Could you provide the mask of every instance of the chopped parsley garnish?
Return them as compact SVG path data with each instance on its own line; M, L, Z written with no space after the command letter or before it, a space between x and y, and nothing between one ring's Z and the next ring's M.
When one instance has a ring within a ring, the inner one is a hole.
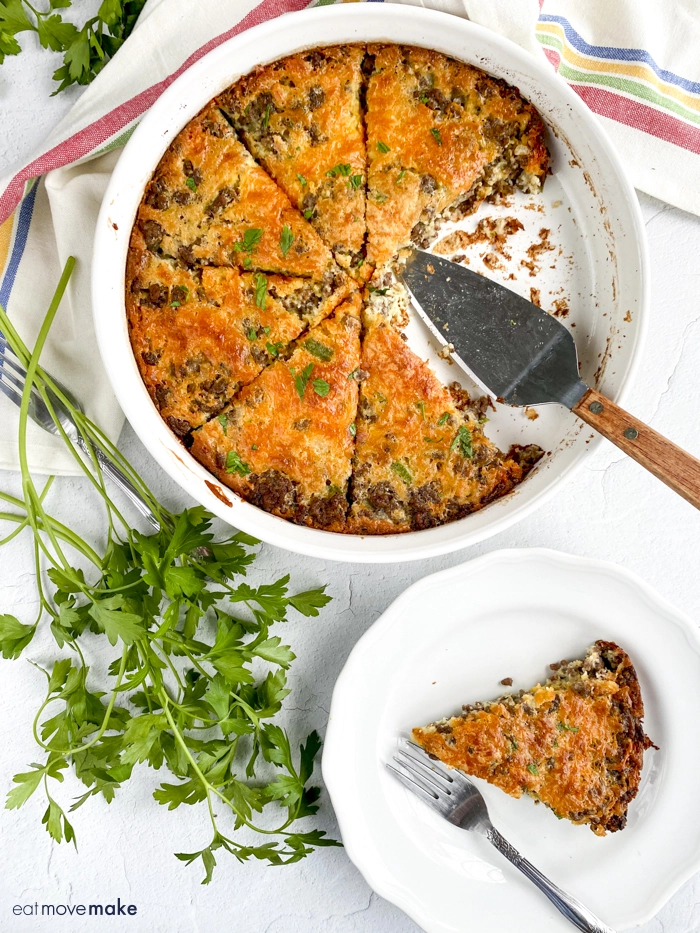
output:
M406 174L406 170L402 170L397 177L396 182L394 183L399 184L405 175Z
M248 475L251 471L250 467L241 458L237 452L232 450L228 452L226 460L226 474L236 474L242 476Z
M263 310L265 309L267 295L268 281L266 276L259 272L255 277L255 302L256 306Z
M366 260L362 257L361 257L356 264L355 267L358 271L362 267L365 261Z
M419 99L421 103L428 105L428 97L425 95L421 95Z
M224 435L227 435L228 417L226 414L221 414L218 416L218 420L221 426Z
M579 727L574 726L570 726L562 722L558 722L557 727L559 731L568 731L576 733L579 732Z
M456 435L450 446L450 452L458 450L462 457L469 459L473 458L472 435L470 430L464 426L460 426Z
M303 175L299 174L297 174L297 178L302 187L306 187L307 185L307 181Z
M377 204L381 204L385 203L388 199L388 195L380 192L376 192L374 196L375 201Z
M252 450L256 450L258 449L258 445L254 444L253 444L251 448Z
M409 486L412 482L412 476L407 467L403 463L396 461L391 463L391 469Z
M313 217L314 211L313 209L309 209L304 211L303 215L305 219L309 220Z
M309 363L301 373L297 375L294 368L290 366L290 371L294 381L299 398L303 400L305 390L313 369L313 364Z
M170 303L170 307L180 307L182 303L186 302L189 297L189 289L185 286L174 286L171 292L171 295L173 299Z
M441 436L437 438L430 438L426 436L424 436L423 440L428 443L437 443L441 442L444 438L444 436Z
M363 175L359 174L349 176L348 185L351 190L355 190L359 189L362 184L363 180Z
M186 178L185 184L191 191L196 192L197 186L195 179L191 176Z
M442 414L438 420L437 424L440 426L444 425L448 420L450 417L450 413L446 412Z
M258 334L256 328L250 328L247 333L247 337L250 342L258 340Z
M360 367L358 367L349 373L347 377L348 381L355 379L360 371Z
M382 153L387 153L390 151L390 147L385 143L379 140L376 145L377 150Z
M270 114L272 109L272 104L268 102L265 112L262 123L263 130L266 130L268 127Z
M249 269L252 265L252 260L250 256L246 256L243 260L243 265L244 269Z
M377 294L381 296L385 296L388 292L390 288L378 288L370 285L367 290L372 294Z
M356 425L355 423L351 423L348 430L351 435L351 436L355 437L357 432Z
M348 177L352 174L352 166L349 164L339 164L326 172L326 175L330 177L335 177L339 176Z
M294 236L290 227L289 224L284 224L280 239L280 246L283 257L285 258L294 240Z
M415 403L417 408L420 410L422 419L425 420L425 403L424 401L420 401Z
M314 338L310 338L305 341L304 346L308 352L325 362L327 362L331 360L334 354L333 349L314 339Z
M314 380L313 385L314 392L321 397L326 397L330 390L330 386L328 382L320 378Z
M266 348L268 352L273 358L278 358L280 349L285 345L281 342L275 343L267 342L266 344Z
M539 775L539 773L537 765L533 763L531 763L527 765L527 769L531 774L535 775Z
M271 331L271 329L269 326L265 326L264 328L263 326L263 331L266 336L269 336Z
M441 135L439 129L433 127L430 131L432 135L436 141L438 145L442 146L442 140Z
M263 235L263 230L260 228L249 228L244 233L243 239L233 244L234 251L235 251L252 253L258 245Z

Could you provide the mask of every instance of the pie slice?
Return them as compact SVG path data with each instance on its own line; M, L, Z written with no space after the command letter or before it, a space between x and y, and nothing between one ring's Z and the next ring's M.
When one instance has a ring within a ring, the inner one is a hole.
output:
M463 714L413 730L413 740L447 765L485 780L517 798L524 792L550 808L560 818L566 818L576 824L587 824L599 836L625 828L628 805L638 791L645 749L654 746L643 730L643 704L636 672L627 654L612 641L596 641L583 659L551 665L554 675L522 695L506 695L497 700L463 707Z
M341 305L332 315L300 339L289 360L275 363L238 394L231 405L218 417L194 433L191 453L224 483L249 502L280 517L325 530L343 531L348 504L346 493L351 470L358 391L355 375L360 361L360 299L358 294Z
M368 46L368 54L374 58L373 69L368 80L366 112L368 171L367 227L368 231L367 261L376 264L388 263L399 249L413 243L424 248L435 237L441 217L451 209L464 214L485 197L507 193L517 187L528 193L539 193L548 167L548 154L544 140L544 125L534 107L520 96L517 89L470 66L435 51L395 45Z
M483 433L483 402L473 403L465 391L455 386L452 393L440 383L429 367L412 352L394 327L378 317L370 320L363 343L361 369L362 380L357 423L356 451L352 485L352 506L347 529L355 534L386 534L420 530L461 518L503 495L520 482L543 453L539 448L515 449L504 455Z
M260 68L245 76L220 96L219 103L255 157L284 190L293 203L309 220L342 267L359 277L364 260L366 153L360 100L363 80L361 67L366 47L351 45L309 50Z
M183 436L223 409L240 387L250 382L303 331L307 324L331 312L334 295L323 297L321 286L308 279L290 279L222 267L188 268L171 259L161 258L141 246L138 232L133 238L127 266L127 312L131 342L143 380L163 418L178 436Z
M250 155L217 107L210 105L187 125L175 139L163 157L147 189L138 213L136 228L142 233L146 247L155 253L177 259L190 268L203 264L233 266L245 271L256 271L313 278L339 284L343 277L331 254L311 225L293 207L284 193Z

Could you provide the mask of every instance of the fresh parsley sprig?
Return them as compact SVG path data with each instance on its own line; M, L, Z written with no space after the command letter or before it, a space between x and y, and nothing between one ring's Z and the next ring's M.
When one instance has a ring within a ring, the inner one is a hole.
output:
M0 306L0 328L29 373L20 411L19 450L22 480L22 498L0 492L0 519L14 527L0 542L6 545L24 530L32 535L40 609L32 625L9 615L0 615L0 650L5 658L18 658L29 647L39 627L48 625L58 648L56 660L44 669L47 693L34 718L33 731L43 759L15 776L5 806L18 809L41 788L48 804L42 821L53 839L75 843L75 831L52 791L70 768L86 788L67 811L74 812L95 795L110 803L140 763L168 773L153 796L168 809L206 803L212 840L199 851L176 856L188 864L201 859L207 884L216 864L215 851L225 850L241 861L253 858L277 865L298 861L319 846L338 845L319 830L297 830L296 822L317 812L319 790L310 784L320 740L313 731L295 753L285 730L275 721L288 694L286 672L296 655L271 629L292 610L311 618L330 600L321 587L290 595L288 576L256 587L241 579L254 559L257 541L240 531L220 540L210 531L212 516L200 506L173 513L163 507L114 445L71 403L39 365L40 355L75 261L69 260L32 353L26 348ZM64 442L104 502L107 518L107 544L102 554L50 514L44 506L53 478L38 490L28 468L26 440L30 388L33 384L51 410L49 387L61 398L85 440L97 441L146 498L162 528L149 536L133 530L109 495L95 458L86 463L65 433ZM95 677L81 646L89 632L117 649L105 679ZM255 818L268 806L280 807L284 814L276 827L259 827ZM268 839L259 845L233 838L242 827L264 834ZM45 563L51 587L42 582Z
M80 26L64 20L58 10L70 8L73 0L49 0L48 10L42 11L26 0L0 0L0 65L6 56L21 54L22 48L16 36L24 32L33 32L37 34L42 47L63 54L63 64L52 76L59 83L54 95L74 84L85 85L91 82L126 40L133 29L146 0L102 0L96 14Z

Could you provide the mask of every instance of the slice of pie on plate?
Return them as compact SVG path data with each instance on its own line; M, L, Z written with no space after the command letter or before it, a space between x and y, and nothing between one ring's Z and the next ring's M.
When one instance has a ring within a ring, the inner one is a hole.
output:
M396 45L370 45L367 50L374 63L368 80L366 117L368 169L367 222L368 234L367 261L380 265L391 260L398 250L412 243L425 248L435 236L441 218L449 209L466 213L486 197L509 193L516 187L534 195L541 190L549 159L544 140L544 126L536 110L511 85L436 51Z
M257 69L222 94L218 101L255 157L277 182L330 248L341 266L360 278L364 262L366 161L364 131L360 100L363 78L361 68L366 49L361 44L309 50Z
M166 423L181 438L223 409L239 389L250 382L297 338L308 324L328 315L335 305L334 295L324 296L322 286L312 280L254 273L223 267L188 268L174 260L159 257L143 247L128 251L126 304L131 343L144 383ZM140 233L135 232L131 243L139 246Z
M139 210L135 229L140 230L147 250L179 260L188 267L200 265L222 265L253 271L314 278L336 288L341 284L344 276L314 229L292 205L286 195L250 155L217 107L210 105L180 132L164 155L149 184Z
M413 730L413 738L425 751L450 766L487 781L516 798L525 793L546 805L558 816L577 824L587 824L598 836L625 828L628 807L639 788L644 751L653 745L642 729L643 705L637 674L626 652L612 641L596 641L583 659L560 663L552 677L521 695L506 695L497 700L463 707L463 714Z
M192 453L202 464L243 498L269 512L295 522L330 531L343 531L348 505L346 491L351 470L358 391L355 375L360 362L360 298L357 294L337 308L333 315L301 337L288 360L278 360L236 396L231 405L216 418L193 433Z
M512 489L542 454L538 447L504 454L484 435L482 403L473 403L462 389L450 392L411 350L396 329L376 315L367 317L368 327L363 340L360 397L352 488L352 506L347 529L355 534L387 534L426 529L465 516Z

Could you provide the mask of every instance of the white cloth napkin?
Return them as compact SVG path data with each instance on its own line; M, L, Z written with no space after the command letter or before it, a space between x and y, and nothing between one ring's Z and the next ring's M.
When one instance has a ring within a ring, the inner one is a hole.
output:
M100 202L121 147L141 115L177 75L220 42L250 26L307 5L307 0L197 0L194 16L192 0L149 0L131 37L55 129L40 152L25 167L0 181L0 269L0 295L23 338L32 345L67 256L77 256L76 269L41 362L82 400L88 413L116 441L124 419L101 366L92 327L90 285L92 239ZM700 6L693 0L661 5L654 0L586 0L545 0L542 10L537 0L388 0L424 6L466 17L506 36L536 55L544 54L601 118L623 158L636 187L700 214L700 55ZM59 441L32 425L29 434L29 466L38 473L73 474L76 468ZM17 469L17 411L0 394L0 468ZM43 176L27 194L31 179Z

